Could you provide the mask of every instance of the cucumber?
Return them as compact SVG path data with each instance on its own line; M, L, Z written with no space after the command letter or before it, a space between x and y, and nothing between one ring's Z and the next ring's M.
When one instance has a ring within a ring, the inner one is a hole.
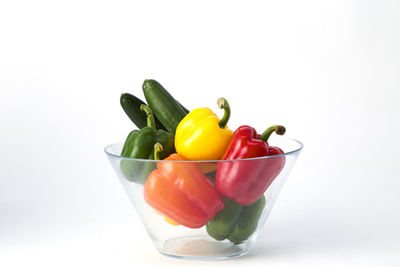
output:
M122 93L120 99L120 103L123 109L128 116L135 125L140 129L141 129L147 126L147 117L146 113L140 110L140 105L145 103L134 95L127 93ZM157 118L155 118L156 124L156 129L161 129L166 131L166 129Z
M189 111L179 104L171 95L161 84L154 80L148 79L150 80L145 80L142 87L144 95L149 106L152 110L154 114L158 119L174 137L175 131L180 121L187 115Z

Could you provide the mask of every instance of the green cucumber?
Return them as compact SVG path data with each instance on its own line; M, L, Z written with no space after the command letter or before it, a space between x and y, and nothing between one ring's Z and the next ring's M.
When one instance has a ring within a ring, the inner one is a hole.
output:
M142 87L144 95L149 106L155 115L158 119L174 137L175 131L180 121L188 114L188 110L181 106L161 84L154 80L148 79L150 80L145 80Z
M140 129L141 129L147 126L147 114L140 110L140 105L145 103L134 95L127 93L122 93L120 99L120 103L123 109L128 116L135 125ZM166 129L156 117L155 119L156 125L156 129L161 129L166 131Z

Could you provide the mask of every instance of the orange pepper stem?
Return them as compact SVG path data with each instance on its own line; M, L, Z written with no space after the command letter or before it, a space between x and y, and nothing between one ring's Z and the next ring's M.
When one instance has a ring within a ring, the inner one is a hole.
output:
M160 158L159 153L164 150L163 149L163 148L161 144L160 143L156 143L154 146L154 159L156 160L160 160Z
M284 134L286 130L284 126L279 125L275 125L266 129L261 135L259 139L265 141L263 142L267 142L270 135L274 132L279 135L283 135Z
M149 106L145 105L146 104L141 104L140 106L140 110L145 112L147 116L147 127L149 127L155 129L156 129L155 119L152 111Z
M223 99L222 97L217 100L218 107L221 109L224 109L224 113L223 117L218 124L221 129L224 129L226 126L229 120L231 111L230 108L228 101L224 98Z

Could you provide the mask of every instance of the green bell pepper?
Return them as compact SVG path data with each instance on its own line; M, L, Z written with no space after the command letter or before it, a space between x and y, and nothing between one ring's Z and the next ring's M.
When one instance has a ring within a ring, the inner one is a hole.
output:
M154 160L154 144L159 143L162 145L163 149L159 155L161 160L174 152L173 140L171 135L167 132L163 130L156 130L155 125L155 119L151 109L146 104L142 104L139 109L147 114L147 126L139 130L132 130L127 137L122 150L121 155L123 157ZM122 160L120 164L121 170L126 179L133 182L144 184L151 171L156 168L156 163L152 162L126 160Z
M217 214L214 218L207 222L206 229L210 236L219 241L227 239L236 245L241 243L249 238L254 233L257 228L258 222L266 203L265 197L261 196L255 203L247 206L243 206L227 198L225 200L225 208Z

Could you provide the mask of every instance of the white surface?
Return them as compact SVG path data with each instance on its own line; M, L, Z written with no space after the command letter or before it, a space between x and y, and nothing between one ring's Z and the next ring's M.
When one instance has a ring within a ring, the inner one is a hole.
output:
M217 111L215 100L221 96L228 97L233 111L230 129L245 123L254 125L260 131L271 124L280 123L288 127L287 136L304 141L305 148L280 196L253 252L247 256L228 262L233 266L246 264L280 266L400 266L400 236L399 163L400 36L400 6L398 1L200 1L194 3L187 1L112 1L108 2L70 1L0 1L0 136L2 152L0 156L0 266L87 266L186 265L187 262L166 258L157 253L150 242L102 150L105 145L123 140L132 127L119 105L119 94L125 91L141 95L140 87L145 78L157 79L189 108L208 106ZM196 266L222 264L195 262Z

